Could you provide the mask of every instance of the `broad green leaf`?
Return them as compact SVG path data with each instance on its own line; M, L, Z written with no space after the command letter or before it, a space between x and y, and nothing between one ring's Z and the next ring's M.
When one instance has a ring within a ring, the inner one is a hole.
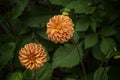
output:
M10 43L6 43L6 44L0 46L0 69L4 67L8 62L9 61L13 58L15 46L15 43L11 42Z
M23 80L22 72L12 72L14 73L10 73L7 78L6 80Z
M117 33L115 29L111 27L103 27L101 31L102 34L107 37L107 36L111 36Z
M94 80L108 80L108 74L107 76L108 68L101 68L103 67L99 68L95 71L94 76Z
M102 52L106 55L107 55L110 49L116 46L115 41L111 38L104 38L103 36L102 41L100 47Z
M96 33L92 33L86 36L85 37L85 43L84 41L85 45L85 48L88 48L93 46L97 43L98 39L97 34Z
M79 64L80 60L80 56L79 56L77 51L74 45L70 44L64 44L66 45L62 46L55 51L53 58L53 68L60 67L69 67L67 68L72 67L76 65ZM82 55L82 48L80 43L79 47L80 51L79 49L80 52L81 57Z
M45 64L45 65L40 68L37 72L38 78L38 80L51 80L52 72L53 72L52 67L52 65L48 63Z
M76 31L86 31L88 29L89 25L89 21L87 17L81 17L81 19L76 22L76 26L75 27Z
M65 7L69 9L74 9L75 11L75 13L81 13L90 14L94 12L95 11L95 7L94 6L90 7L88 5L89 1L81 0L73 0L75 1L71 1L70 3L67 3Z
M96 45L96 47L95 45L92 49L92 54L96 59L101 60L105 59L105 55L102 51L101 53L100 47Z
M21 15L24 9L29 1L30 0L20 0L20 2L15 6L13 8L11 12L11 18L14 19L15 19Z

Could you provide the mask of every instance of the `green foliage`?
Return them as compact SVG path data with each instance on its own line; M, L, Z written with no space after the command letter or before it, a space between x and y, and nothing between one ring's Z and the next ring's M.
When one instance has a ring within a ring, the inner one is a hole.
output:
M98 68L94 74L94 80L108 80L107 71L108 73L108 67L106 68L101 68L103 67L99 68Z
M94 6L90 7L89 8L88 3L91 1L78 0L74 1L76 0L72 1L71 0L71 4L70 2L69 4L64 7L66 7L70 9L74 9L75 11L75 13L81 13L90 14L94 12L95 8Z
M53 69L57 67L72 67L78 64L79 64L80 58L79 54L78 54L76 49L74 45L70 44L65 44L64 47L62 47L58 48L54 54L53 59ZM81 48L80 46L80 50L83 50Z
M118 0L0 0L0 80L33 80L36 75L36 80L85 80L85 76L83 72L83 68L84 66L86 72L87 78L87 80L119 80L120 69L119 61L120 63L120 27L119 29L120 23L120 1ZM51 41L46 33L47 25L48 20L55 15L63 14L62 13L62 11L65 10L66 8L66 12L69 12L69 17L73 20L74 26L74 32L73 36L68 42L61 44L57 44ZM47 55L48 61L40 68L34 71L26 69L21 65L18 56L19 58L19 50L26 44L32 42L42 44L42 45L45 49L47 51Z
M0 49L0 56L1 54L0 59L0 70L2 68L13 58L15 46L15 43L11 42L9 43L7 43L1 46Z
M88 48L93 46L97 43L98 39L97 35L98 37L98 35L94 33L92 35L92 33L89 35L85 36L85 48Z
M16 1L17 3L16 7L15 5L11 12L11 18L14 19L15 19L21 15L24 9L29 1L30 0L19 0L21 1Z
M89 25L89 19L88 18L83 16L83 18L82 16L80 20L77 20L75 28L76 28L76 31L86 31L88 29Z
M7 78L6 80L22 80L22 73L20 72L13 72L15 73L10 73Z

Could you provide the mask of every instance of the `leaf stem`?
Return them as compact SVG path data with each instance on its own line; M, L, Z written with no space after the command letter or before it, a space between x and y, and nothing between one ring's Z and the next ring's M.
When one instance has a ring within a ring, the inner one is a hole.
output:
M82 58L82 56L80 54L80 52L78 46L74 40L75 39L71 39L72 43L74 44L76 48L81 61L81 65L83 72L84 76L84 80L87 80L87 76L84 64Z

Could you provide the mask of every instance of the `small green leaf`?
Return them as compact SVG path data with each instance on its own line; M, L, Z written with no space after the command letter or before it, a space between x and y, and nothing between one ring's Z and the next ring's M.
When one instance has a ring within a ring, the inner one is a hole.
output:
M86 36L85 37L85 48L88 48L93 46L97 43L98 39L97 34L93 33L94 34L90 34Z
M15 73L10 73L7 78L6 80L23 80L23 77L21 72L13 72Z
M53 68L60 67L72 67L78 64L79 64L80 60L80 58L76 49L74 45L70 44L65 44L65 45L57 49L55 53L54 52L53 61ZM82 48L80 43L79 47L81 55L80 53L81 57L82 55L82 51L81 47Z
M104 38L103 36L102 41L100 47L102 52L106 55L109 51L110 49L116 46L115 41L111 38Z
M80 17L82 18L76 22L76 26L75 27L76 31L86 31L87 30L89 26L89 22L88 18L84 17Z

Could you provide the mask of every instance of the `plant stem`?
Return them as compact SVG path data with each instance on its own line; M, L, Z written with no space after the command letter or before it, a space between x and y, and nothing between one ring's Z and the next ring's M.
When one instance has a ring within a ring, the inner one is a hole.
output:
M81 61L81 65L83 72L84 76L84 80L87 80L87 76L84 64L82 58L82 56L80 54L80 52L78 46L74 40L75 39L71 39L72 43L74 44L76 48Z

